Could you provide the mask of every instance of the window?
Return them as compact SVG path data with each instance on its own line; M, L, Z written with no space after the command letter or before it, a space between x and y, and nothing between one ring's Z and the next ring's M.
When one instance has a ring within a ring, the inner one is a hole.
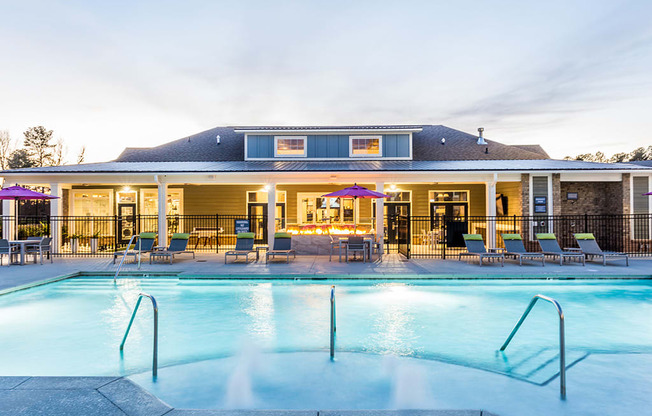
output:
M153 216L158 215L158 189L141 189L141 204L140 213L143 215L151 215ZM183 210L183 189L168 189L167 200L167 207L166 211L167 215L181 215Z
M381 157L381 144L382 136L350 136L350 157Z
M440 191L429 191L429 198L430 202L468 202L468 191L448 191L442 190Z
M351 198L323 198L321 194L303 193L298 193L297 198L299 221L300 224L325 224L342 223L351 224L354 222L355 208L355 201Z
M108 216L113 215L113 211L112 190L72 190L73 197L72 212L74 216Z
M306 157L306 136L275 136L275 157Z

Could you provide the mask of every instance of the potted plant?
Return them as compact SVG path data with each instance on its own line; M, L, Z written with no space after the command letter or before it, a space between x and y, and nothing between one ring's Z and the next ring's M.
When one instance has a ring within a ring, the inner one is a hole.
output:
M90 246L91 254L96 254L98 249L99 243L99 239L100 231L95 231L92 235L90 239Z
M74 234L70 235L70 246L72 254L76 254L78 252L79 246L79 241L83 236L79 234Z

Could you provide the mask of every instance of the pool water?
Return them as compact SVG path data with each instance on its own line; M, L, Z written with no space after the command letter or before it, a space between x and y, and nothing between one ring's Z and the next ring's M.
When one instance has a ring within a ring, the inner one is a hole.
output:
M496 353L534 294L541 293L558 299L566 314L568 365L592 352L623 353L652 352L652 280L607 281L477 280L416 281L336 280L321 281L253 280L181 280L174 278L120 279L116 286L111 279L90 277L69 279L0 296L0 366L3 375L127 375L148 371L151 366L152 342L152 307L144 298L122 356L118 349L139 291L156 296L159 306L159 367L232 356L241 350L243 345L254 345L263 352L327 352L329 343L330 285L336 285L337 324L336 350L341 351L431 359L505 374L535 383L546 383L558 372L558 317L552 305L540 301L504 354Z

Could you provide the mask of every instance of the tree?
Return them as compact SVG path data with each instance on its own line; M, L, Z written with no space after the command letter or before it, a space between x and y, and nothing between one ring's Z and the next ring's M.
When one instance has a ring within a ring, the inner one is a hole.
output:
M29 153L24 149L17 149L12 152L8 159L8 163L7 164L9 169L16 169L34 167L35 165L34 161L30 157Z
M24 132L24 145L27 151L29 157L33 159L35 166L40 167L44 166L51 162L53 157L53 149L57 146L50 144L53 134L53 130L48 130L42 126L38 126L36 127L32 127Z
M8 169L8 162L11 152L11 140L10 135L8 130L0 131L0 170L4 170Z
M85 154L86 146L82 146L79 153L77 157L77 164L81 164L83 163L85 158Z
M67 152L67 148L64 144L63 139L59 138L54 148L53 156L51 158L49 165L52 166L59 166L65 164L65 156Z

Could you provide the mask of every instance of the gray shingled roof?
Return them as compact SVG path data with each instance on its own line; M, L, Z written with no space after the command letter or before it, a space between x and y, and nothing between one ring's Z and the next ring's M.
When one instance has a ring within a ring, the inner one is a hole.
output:
M549 156L547 152L539 145L511 145L512 147L516 147L525 150L539 154L545 157L545 158L549 158Z
M627 163L598 163L579 161L541 159L539 160L495 160L473 161L321 161L314 162L296 161L251 161L171 162L111 162L22 169L3 172L11 174L72 173L84 174L93 173L186 173L255 172L301 171L322 172L409 171L413 172L480 171L498 172L513 171L573 171L614 170L650 170L650 168Z
M422 131L413 133L413 160L441 161L446 160L514 160L547 159L546 151L533 151L521 147L505 145L488 139L488 146L480 146L476 144L477 136L447 127L439 125L418 126L414 125L389 126L327 126L305 127L246 127L246 129L316 129L343 129L422 128ZM244 160L244 134L235 132L233 127L218 127L152 148L126 148L116 160L122 162L227 161ZM221 137L221 144L217 146L216 135ZM447 139L445 145L441 145L441 138ZM488 147L488 153L484 152Z

